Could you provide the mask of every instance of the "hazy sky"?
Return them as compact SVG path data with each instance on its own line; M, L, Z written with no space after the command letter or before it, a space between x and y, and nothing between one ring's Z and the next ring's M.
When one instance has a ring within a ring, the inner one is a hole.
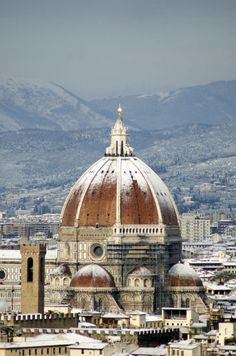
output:
M236 0L83 0L0 0L0 76L13 76L39 79L58 83L86 98L142 93L150 93L162 90L204 83L224 79L236 79Z

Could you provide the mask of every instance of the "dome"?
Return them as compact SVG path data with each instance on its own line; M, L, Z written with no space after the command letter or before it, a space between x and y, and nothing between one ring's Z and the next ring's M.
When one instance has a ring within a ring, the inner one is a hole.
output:
M64 204L61 215L61 226L102 226L107 227L112 226L117 223L122 224L155 224L178 225L178 215L176 207L172 197L167 187L157 174L147 165L138 158L133 156L133 149L127 144L127 129L124 124L122 116L122 110L120 110L111 136L111 144L106 150L105 156L92 165L81 177L72 188Z
M71 277L71 272L69 267L68 264L63 263L63 264L60 265L52 271L50 275L55 276L67 276Z
M140 267L136 267L129 275L130 276L150 276L154 274L147 268L143 266L138 266Z
M194 270L194 269L187 265L179 262L173 266L172 267L169 271L167 277L167 286L170 287L203 287L202 281L198 275Z
M113 278L110 273L100 266L96 264L88 264L90 265L83 266L74 276L71 281L70 287L84 288L90 287L97 288L114 288L115 284Z

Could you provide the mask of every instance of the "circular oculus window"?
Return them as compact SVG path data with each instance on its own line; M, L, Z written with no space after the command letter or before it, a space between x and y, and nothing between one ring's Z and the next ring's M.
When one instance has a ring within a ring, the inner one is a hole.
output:
M91 250L94 257L98 257L98 258L102 256L104 251L102 246L97 244L98 245L92 245Z
M4 270L0 270L0 280L2 280L6 278L6 272Z

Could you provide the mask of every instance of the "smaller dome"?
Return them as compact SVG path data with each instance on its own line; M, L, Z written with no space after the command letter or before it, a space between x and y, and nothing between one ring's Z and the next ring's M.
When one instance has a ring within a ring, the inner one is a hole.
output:
M128 275L131 276L150 276L154 274L150 271L150 270L145 267L141 266L137 267Z
M71 281L70 287L84 288L88 287L99 288L114 288L115 284L113 278L110 273L100 266L96 264L92 264L84 266L74 275L74 276Z
M203 287L202 281L194 269L187 265L179 262L173 266L172 267L169 271L167 277L167 286L170 287Z
M63 263L63 264L60 265L52 271L50 275L53 276L67 276L71 277L71 272L69 267L68 264Z

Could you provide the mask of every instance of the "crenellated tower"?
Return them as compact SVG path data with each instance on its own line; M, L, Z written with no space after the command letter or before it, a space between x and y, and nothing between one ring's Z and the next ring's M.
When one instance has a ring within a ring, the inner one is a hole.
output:
M45 262L46 246L41 244L22 244L20 248L21 256L21 313L44 313L44 290L45 268Z

